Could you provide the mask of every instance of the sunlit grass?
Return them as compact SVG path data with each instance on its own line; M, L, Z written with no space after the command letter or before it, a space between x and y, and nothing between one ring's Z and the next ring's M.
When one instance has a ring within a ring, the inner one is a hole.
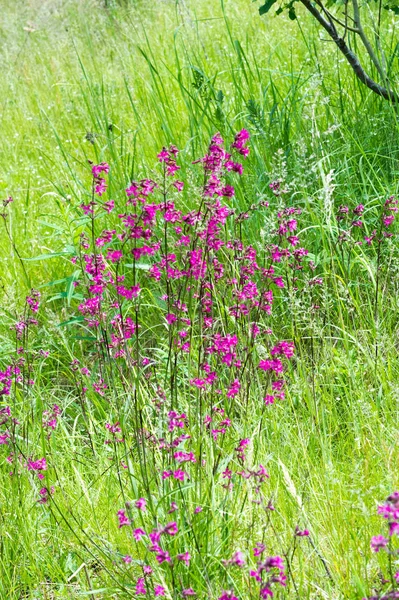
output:
M2 2L0 28L2 39L0 189L3 197L15 198L7 220L13 243L4 233L0 239L2 297L1 358L5 365L15 348L10 329L30 287L39 287L45 299L41 337L36 343L50 352L50 359L40 364L30 396L15 396L15 409L29 418L31 455L49 455L58 487L51 510L37 504L37 484L8 474L12 467L2 457L0 499L0 597L6 600L25 598L131 598L131 582L114 558L131 552L131 540L117 528L116 513L124 504L118 473L111 466L112 451L104 445L107 410L93 393L84 415L75 391L70 363L84 346L63 327L77 302L70 253L84 227L78 206L90 196L89 160L110 163L109 192L121 212L124 208L124 189L131 180L156 173L156 154L164 144L174 143L181 149L182 177L191 177L190 162L203 155L209 137L217 131L230 138L241 126L251 130L251 152L244 181L238 183L234 205L241 212L268 193L269 179L284 177L290 185L292 203L302 207L301 228L330 292L324 323L303 316L303 307L298 305L299 329L293 332L292 308L280 306L274 327L283 340L296 336L297 354L286 399L262 422L257 410L241 423L240 437L256 435L258 456L267 462L280 535L290 536L297 523L310 529L314 547L305 541L295 576L303 599L362 599L377 583L377 562L370 552L370 537L381 532L375 505L398 485L398 275L399 267L396 236L386 254L377 310L375 304L376 254L364 245L343 256L333 243L338 205L365 205L371 229L382 201L398 191L398 133L395 110L362 90L331 44L320 42L316 27L302 14L299 26L284 17L259 19L257 4L246 0L183 2L132 3L60 1L27 2ZM211 484L203 535L209 556L228 559L249 524L241 502L232 501L227 508L223 532L217 530L220 507ZM41 430L42 412L56 402L64 412L57 435L46 441ZM258 215L242 227L246 243L260 244L271 223ZM219 574L209 559L210 578L218 582L211 600L227 582L222 566ZM135 477L126 477L126 497L139 496ZM159 306L148 299L148 326L152 328ZM154 328L154 347L163 346L163 333ZM192 208L193 197L185 190L181 203ZM182 393L181 410L191 410L187 398ZM202 585L205 567L191 586ZM376 368L375 340L380 350ZM194 503L194 491L186 495Z

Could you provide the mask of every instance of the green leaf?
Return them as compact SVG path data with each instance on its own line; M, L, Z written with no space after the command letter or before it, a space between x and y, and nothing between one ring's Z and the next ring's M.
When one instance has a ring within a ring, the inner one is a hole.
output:
M71 277L66 277L58 280L54 280L44 284L39 285L39 289L51 286L57 285L62 283L66 283L70 278Z
M70 297L80 300L84 300L84 296L81 294L72 294L72 296L70 296L70 295L69 291L64 291L52 296L49 300L48 298L47 303L49 303L53 301L65 298L69 299L68 300L68 305L70 301Z
M60 252L45 254L30 258L23 258L22 260L31 262L36 261L41 261L63 256L68 256L75 253L74 251L66 251L64 252Z
M394 12L395 15L399 15L399 6L397 5L385 5L383 8L386 10L390 10Z
M58 327L62 327L77 323L83 322L84 321L84 317L82 316L76 316L67 321L62 322L57 325Z
M297 16L295 10L295 8L292 4L289 8L288 15L290 20L296 20Z
M59 232L64 232L65 230L65 228L53 223L43 220L38 220L37 222L45 226L53 229Z
M266 0L265 4L260 7L259 9L259 13L261 16L269 12L269 11L273 5L277 0Z

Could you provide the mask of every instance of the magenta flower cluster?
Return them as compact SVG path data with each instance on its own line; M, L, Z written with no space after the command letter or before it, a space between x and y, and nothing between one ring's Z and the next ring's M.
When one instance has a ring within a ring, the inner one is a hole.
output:
M257 403L263 424L284 405L296 367L298 346L295 324L284 340L273 331L273 315L278 301L294 312L296 299L307 294L311 316L320 309L324 282L305 245L300 223L302 210L288 201L281 180L269 183L270 205L263 195L243 212L237 210L245 161L250 154L250 134L243 128L228 147L219 132L212 137L206 154L194 162L188 179L182 176L178 148L172 144L158 152L156 175L128 182L122 198L111 199L110 165L90 163L92 186L77 208L82 224L73 256L73 316L67 324L81 346L68 365L83 423L92 409L102 423L96 435L100 437L121 487L120 503L112 508L114 523L110 564L124 581L129 580L135 596L204 597L220 600L285 597L297 591L292 566L298 547L313 543L309 529L302 529L294 522L287 537L278 534L273 524L275 512L268 456L259 456L253 440L259 431L247 417L252 403ZM18 443L20 427L9 397L20 390L30 401L36 362L46 360L48 353L30 348L31 333L38 324L40 293L32 289L14 329L17 348L14 359L0 371L0 396L8 401L0 407L0 445L5 448L12 478L23 474L35 491L36 504L46 511L56 502L57 480L51 452L23 453ZM251 511L252 525L248 540L234 539L230 548L223 542L224 528L217 521L217 510L227 523L228 508L235 503L240 488L245 489L242 512ZM388 522L388 535L372 537L371 550L397 557L392 541L399 533L399 493L393 493L378 512ZM339 243L353 242L364 225L364 205L350 209L345 205L338 210ZM50 447L63 425L63 403L49 399L41 412L41 440ZM390 236L398 202L391 196L383 206L378 227L355 244L378 245ZM255 216L257 222L273 223L264 239L248 245L245 230ZM211 557L200 539L203 529L217 540L218 555ZM381 598L396 598L399 572L385 582L392 587ZM215 495L223 499L222 508L211 508ZM96 451L88 428L88 447Z

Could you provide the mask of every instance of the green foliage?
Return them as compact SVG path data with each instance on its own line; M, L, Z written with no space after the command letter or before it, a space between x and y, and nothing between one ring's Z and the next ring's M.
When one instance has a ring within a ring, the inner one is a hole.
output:
M286 11L290 20L296 20L297 17L295 7L295 3L299 0L292 0L292 1L285 3L280 4L274 14L279 15ZM273 6L278 0L267 0L259 9L259 14L262 16L268 13Z
M15 408L37 424L32 433L32 451L42 449L40 426L43 410L58 401L66 417L50 448L61 481L53 514L37 504L34 490L9 475L10 467L2 459L0 477L0 598L5 600L65 598L132 598L128 580L118 571L123 590L113 580L111 550L123 555L131 550L131 540L120 536L114 513L123 503L113 453L104 445L104 410L94 395L85 415L75 395L69 360L90 336L68 312L79 299L69 258L85 225L77 208L87 197L87 160L111 163L110 192L117 202L129 180L153 170L155 153L166 143L176 143L182 150L183 169L202 154L206 140L218 129L225 135L244 125L251 131L254 146L246 182L237 190L236 209L245 212L254 200L265 196L270 178L285 177L304 212L304 226L319 264L337 293L324 323L300 322L304 336L286 402L276 407L275 418L262 423L258 404L253 400L259 455L267 458L281 528L309 521L316 544L303 559L298 575L304 599L360 600L378 584L378 570L369 549L369 537L379 531L374 506L398 484L398 291L399 257L394 243L386 258L390 275L383 280L379 333L380 365L374 372L375 334L373 311L376 257L359 246L330 263L337 206L362 203L372 215L386 195L398 193L399 149L396 111L362 88L329 44L319 44L318 31L309 17L301 14L300 28L289 20L295 17L293 1L278 19L259 19L257 7L246 0L234 0L220 5L204 0L193 2L101 2L17 0L3 3L1 24L3 76L0 81L2 116L0 189L4 197L11 194L15 202L9 218L10 232L31 280L46 295L45 318L39 341L51 350L52 360L43 364L29 401L18 398ZM2 300L1 355L4 365L14 349L10 328L27 292L22 266L5 235L0 238ZM228 508L223 535L203 536L210 553L225 557L217 539L236 539L249 524L238 500ZM271 223L260 221L251 229L244 229L246 239L258 245ZM217 509L212 489L208 490L210 523ZM156 314L158 299L148 299L148 321ZM284 10L270 0L261 7L263 13ZM393 57L397 47L394 34L385 40ZM334 576L334 583L327 577L319 556L323 557ZM289 335L282 320L274 324L278 332ZM127 414L131 402L120 393ZM153 344L161 346L162 334L158 332Z

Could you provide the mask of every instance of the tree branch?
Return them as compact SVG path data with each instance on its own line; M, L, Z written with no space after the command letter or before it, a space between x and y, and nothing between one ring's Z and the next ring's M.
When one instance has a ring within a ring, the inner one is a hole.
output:
M330 23L332 24L332 21L340 25L346 30L359 34L360 32L357 28L349 26L348 24L341 21L331 13L327 9L320 0L315 0L316 4L320 7L327 17ZM347 14L346 16L346 22L347 20Z
M385 81L386 77L382 67L374 52L372 47L367 37L364 32L361 22L359 8L357 0L352 0L354 15L354 23L356 27L359 31L359 35L369 55L379 74L383 81Z
M397 103L399 99L398 95L393 91L379 84L369 77L363 68L357 56L348 46L344 38L340 37L334 25L328 21L326 19L317 9L312 3L311 0L299 0L327 32L347 60L358 79L372 91L387 100L393 103Z

